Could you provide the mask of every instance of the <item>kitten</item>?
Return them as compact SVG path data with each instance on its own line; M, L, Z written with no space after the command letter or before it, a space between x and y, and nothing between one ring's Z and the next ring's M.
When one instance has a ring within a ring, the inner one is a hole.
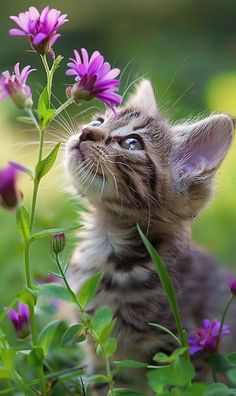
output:
M84 127L68 141L66 152L66 165L75 189L87 198L91 211L86 216L84 229L80 235L81 240L74 253L70 269L70 278L73 288L77 291L87 278L100 271L104 272L102 286L88 310L91 316L99 306L111 306L117 321L114 333L118 340L118 350L113 359L118 360L126 358L150 362L156 351L172 352L174 346L169 336L151 327L148 323L155 322L165 326L175 332L175 327L168 303L153 265L138 234L136 225L139 224L166 264L176 290L185 328L188 332L201 325L204 318L220 318L228 293L225 274L216 264L214 259L205 252L190 244L192 220L207 203L214 193L214 176L230 147L234 136L232 120L225 114L216 114L199 121L172 126L159 112L151 82L143 79L124 107L119 109L117 120L110 111L97 118ZM99 362L91 345L87 345L86 356L90 371L99 370ZM232 337L236 342L236 334L232 332ZM136 383L136 388L141 389Z

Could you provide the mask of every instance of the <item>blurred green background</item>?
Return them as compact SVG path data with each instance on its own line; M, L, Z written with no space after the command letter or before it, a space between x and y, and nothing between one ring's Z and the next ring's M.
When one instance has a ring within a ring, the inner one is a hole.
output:
M132 81L143 75L151 78L156 87L160 105L173 121L221 111L236 115L236 0L216 0L207 2L202 0L110 0L24 1L17 0L1 3L0 41L0 71L10 68L19 60L22 65L30 64L39 70L29 78L35 88L33 93L35 98L42 88L43 75L39 57L28 51L29 47L26 39L9 37L7 30L15 25L9 20L9 15L15 15L33 5L41 9L48 4L68 14L70 22L61 29L62 36L55 46L56 54L62 54L67 58L71 56L73 48L85 47L90 51L98 48L112 64L124 70L122 77L122 92L126 89ZM235 255L236 235L236 143L217 176L217 190L216 197L210 207L205 210L194 225L194 239L212 251L223 264L234 269L236 261ZM0 311L9 303L23 284L23 271L20 241L15 228L15 214L0 210ZM30 166L34 164L37 148L35 144L37 136L29 125L23 125L15 120L20 113L9 99L0 103L0 167L10 159ZM39 201L41 207L37 227L69 226L76 222L78 205L65 190L66 183L63 171L63 148L58 165L42 184ZM55 123L47 137L48 149L58 140L65 141L73 129L77 121L96 109L83 113L83 109L74 107L73 112L73 122L66 114L59 124ZM32 253L32 266L36 277L45 273L46 269L54 269L49 250L49 242L45 240L34 246ZM54 92L57 98L63 102L65 85L73 80L64 76L66 60L55 77ZM31 192L31 181L26 177L22 177L19 183L27 201ZM73 240L66 249L71 250Z

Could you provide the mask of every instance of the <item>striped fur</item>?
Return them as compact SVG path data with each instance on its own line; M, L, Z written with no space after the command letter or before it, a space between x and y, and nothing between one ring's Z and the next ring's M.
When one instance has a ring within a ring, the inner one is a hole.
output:
M145 80L140 85L125 107L119 110L117 120L109 112L102 116L105 121L100 127L88 126L93 138L79 143L81 131L68 141L66 155L66 165L76 191L87 199L90 209L84 220L84 228L79 235L80 241L73 255L70 268L70 280L73 287L77 292L86 279L98 271L105 272L102 285L94 300L88 308L88 313L93 314L98 307L103 305L111 307L118 322L114 332L118 340L119 347L114 359L130 358L150 362L153 354L160 350L169 351L174 347L168 336L150 327L148 323L155 322L176 331L168 303L152 264L137 233L136 223L139 224L166 263L175 286L186 329L190 330L199 325L204 317L219 317L226 290L223 273L208 254L190 245L191 229L192 220L205 205L212 194L213 175L226 154L232 141L232 123L229 117L222 115L210 116L198 129L198 123L190 135L189 126L173 127L159 113L150 83ZM223 154L214 147L214 169L210 167L211 151L205 149L209 143L206 139L218 139L221 146L219 128L222 134L222 139L228 139ZM127 137L137 135L145 149L134 151L125 150L119 143ZM91 371L96 371L100 364L91 346L87 345L86 356ZM196 164L199 149L200 164Z

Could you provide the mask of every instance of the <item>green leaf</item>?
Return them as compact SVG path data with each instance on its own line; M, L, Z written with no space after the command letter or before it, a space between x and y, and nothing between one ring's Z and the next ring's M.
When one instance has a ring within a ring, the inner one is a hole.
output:
M143 394L129 389L123 388L116 388L118 389L114 389L114 395L117 396L146 396ZM110 396L110 390L108 393L108 396Z
M94 374L96 375L93 375L86 377L86 382L89 383L105 383L109 382L109 378L107 376L98 374Z
M113 319L103 330L100 335L99 340L102 343L106 342L105 341L110 335L114 328L116 323L116 319Z
M236 368L229 370L227 374L229 379L232 383L234 385L236 385Z
M204 359L207 364L213 368L216 372L220 372L222 373L226 372L231 368L233 367L233 364L227 359L222 355L218 354L214 354Z
M179 357L175 361L170 367L159 368L152 371L148 373L149 384L154 391L158 389L161 384L171 386L185 386L189 384L194 377L195 372L192 364L187 360L185 358Z
M73 301L72 298L72 297L66 288L62 285L54 283L50 283L46 284L43 284L39 286L38 287L41 294L47 297L63 300L68 301Z
M54 109L49 109L44 112L44 117L42 123L42 128L45 128L49 123L55 116L56 114L56 110Z
M183 348L188 346L186 339L185 333L183 330L180 314L175 291L173 284L170 278L165 264L161 259L156 250L151 244L143 233L139 226L137 225L138 231L145 246L150 256L155 267L160 280L162 286L167 296L172 312L174 316L176 325Z
M16 213L16 220L17 226L19 230L22 234L25 241L28 241L30 237L30 230L29 226L30 222L30 217L28 212L26 208L22 205L20 205Z
M160 352L154 355L153 360L162 363L169 363L174 362L177 358L185 353L187 349L187 347L183 347L185 348L177 348L176 351L175 349L171 355L169 355L169 356L164 353Z
M149 325L157 328L165 332L171 336L176 342L177 344L181 345L181 343L177 336L171 331L167 328L166 327L156 323L148 323Z
M86 338L83 333L86 328L84 324L82 323L78 323L80 324L75 324L68 328L65 332L62 337L61 344L63 347L69 344L75 340L75 337L77 342L82 342L82 338L84 338L83 341ZM84 337L80 338L81 335L83 335Z
M230 363L234 364L235 366L236 364L236 352L231 352L233 353L228 354L226 357L227 360L231 362Z
M10 379L12 378L12 374L10 370L6 369L7 368L0 367L0 379Z
M36 304L37 298L37 291L26 287L19 293L18 298L19 300L24 303L33 308Z
M56 70L60 65L60 64L64 58L60 55L58 55L54 61L51 70L52 68L52 72L53 74Z
M78 225L73 227L67 228L61 227L50 229L43 230L36 233L31 237L31 243L32 243L39 239L53 235L59 233L68 232L76 230L82 226Z
M146 368L148 365L148 363L138 361L134 360L125 359L123 360L114 362L118 368Z
M58 143L49 154L46 158L45 158L39 163L38 164L36 168L36 176L38 179L39 180L48 173L53 166L56 160L60 146L60 143Z
M96 312L91 321L91 324L94 330L98 336L100 336L105 328L111 323L113 318L113 314L112 310L108 307L100 307Z
M81 288L78 296L78 300L80 305L83 309L91 302L97 291L103 276L103 273L97 273L85 281Z
M37 346L38 347L34 347L27 357L27 362L32 366L37 367L41 366L42 362L44 358L44 353L42 348Z
M47 87L45 87L40 96L38 101L38 105L37 109L39 121L42 127L44 117L46 113L49 108L49 97Z
M115 338L113 337L109 337L105 342L103 345L103 349L105 353L108 358L114 354L117 348L117 342ZM97 354L100 358L101 357L103 356L102 351L100 345L97 348Z
M56 321L51 322L44 327L39 335L39 344L42 348L45 355L46 355L52 342L58 327L59 323L60 323L59 320L54 320Z
M226 385L219 383L215 383L210 385L209 385L207 390L204 392L203 396L233 396L234 394L231 389L229 389Z

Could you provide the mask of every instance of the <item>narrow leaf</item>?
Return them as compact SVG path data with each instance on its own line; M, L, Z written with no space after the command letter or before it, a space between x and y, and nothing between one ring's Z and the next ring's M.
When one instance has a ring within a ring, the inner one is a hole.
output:
M36 170L36 176L37 176L39 180L48 173L53 166L56 160L60 146L60 143L58 143L49 154L46 158L45 158L37 165Z
M80 305L83 309L91 302L97 291L103 276L103 273L97 273L85 281L81 288L78 296L78 300L80 304Z
M67 345L73 341L73 338L74 340L76 336L80 336L83 332L85 329L85 325L82 323L78 323L80 324L75 324L68 328L65 332L62 337L61 344L63 347Z
M22 234L25 241L28 241L30 237L30 230L29 225L30 221L29 214L26 208L22 205L17 209L16 216L16 220L17 226L19 230Z
M38 287L41 294L47 297L63 300L68 301L72 301L72 298L70 294L66 288L62 285L54 283L46 283L48 284L43 284L39 286Z
M46 355L52 342L58 327L59 323L60 323L59 320L54 320L56 321L51 322L45 326L39 335L39 343L43 350L45 355Z
M73 231L81 227L82 226L78 225L73 227L67 228L61 227L50 229L43 230L36 233L31 237L31 243L35 242L37 240L46 237L59 233L68 232Z
M151 244L143 233L139 226L137 225L138 231L145 246L150 256L155 267L161 283L164 290L167 296L171 309L174 316L176 325L181 341L182 346L184 347L188 346L186 340L182 325L179 308L177 302L175 290L172 282L170 278L165 264L161 259L156 250Z
M115 338L113 337L109 337L105 342L103 345L103 349L105 353L105 354L108 358L114 354L117 348L117 342ZM97 354L99 357L103 357L102 348L101 350L100 344L97 348Z
M92 327L93 325L93 330L95 331L98 336L100 336L103 331L111 322L113 318L113 314L112 310L108 307L100 307L96 312L91 321Z
M44 359L44 355L43 350L42 348L37 346L33 348L27 357L27 362L32 366L37 367L41 366L43 359Z
M118 368L146 368L148 365L148 363L137 361L135 360L125 359L123 360L114 362Z
M37 107L39 122L40 120L40 124L42 124L44 117L44 116L47 111L49 107L49 97L47 89L47 87L45 87L40 96L38 102L38 107Z

